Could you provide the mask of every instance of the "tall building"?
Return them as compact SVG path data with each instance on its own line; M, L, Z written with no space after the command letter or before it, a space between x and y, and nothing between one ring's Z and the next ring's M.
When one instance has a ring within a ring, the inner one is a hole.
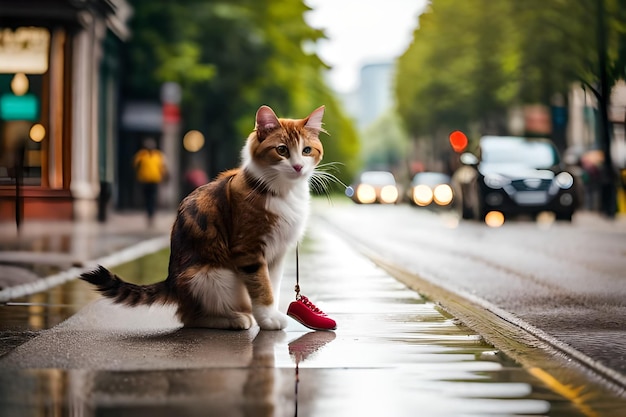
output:
M359 129L363 129L372 123L384 113L392 107L393 103L393 93L392 95L394 64L389 62L378 63L365 65L361 68L360 75L360 84L358 92L359 110L357 121Z
M342 102L346 111L355 121L359 130L362 130L372 123L385 112L393 106L393 82L394 66L392 62L383 62L364 65L360 70L359 83L357 90L341 95Z

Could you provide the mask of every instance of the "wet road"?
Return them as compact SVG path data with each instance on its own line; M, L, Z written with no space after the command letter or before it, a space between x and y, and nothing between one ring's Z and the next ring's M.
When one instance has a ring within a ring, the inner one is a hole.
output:
M406 280L414 287L437 298L436 293L451 292L461 299L473 301L477 307L490 311L554 343L571 355L581 351L581 360L587 360L624 389L626 382L626 223L606 221L587 213L578 214L572 223L539 223L527 221L508 222L501 228L494 229L473 221L460 221L447 213L435 213L408 206L360 206L337 204L330 210L323 210L323 218L360 248L393 269L412 277Z
M129 310L98 299L86 284L74 280L46 295L36 295L17 300L27 305L0 306L1 320L26 320L35 335L0 358L0 409L3 415L188 415L321 416L372 415L486 416L491 415L618 416L626 406L626 401L593 381L527 364L522 365L483 341L482 337L389 275L355 250L354 245L335 234L327 221L315 217L301 252L301 291L338 322L337 332L312 332L292 321L284 332L230 332L181 328L168 308ZM283 312L293 298L294 262L292 255L284 281L280 304ZM122 268L125 276L140 280L150 265L165 270L152 259Z

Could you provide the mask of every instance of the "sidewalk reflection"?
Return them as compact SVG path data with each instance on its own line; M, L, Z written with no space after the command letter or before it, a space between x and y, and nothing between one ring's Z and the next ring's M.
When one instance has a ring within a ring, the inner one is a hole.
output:
M294 392L295 396L295 411L294 415L298 416L298 390L300 381L299 368L299 364L307 359L311 355L315 353L329 343L334 340L336 336L334 332L324 331L313 331L305 334L289 343L288 346L289 354L295 362L295 388Z
M0 403L3 409L20 415L27 411L43 414L87 416L111 412L130 412L134 415L167 415L184 410L192 415L209 412L215 415L244 416L293 415L297 407L298 365L335 338L333 332L311 332L261 331L256 327L248 331L229 331L187 328L181 328L173 316L173 310L164 307L140 309L134 308L132 316L125 307L111 304L108 300L98 299L67 320L15 349L0 360ZM282 356L290 354L296 369L282 362L277 367L276 356L279 351Z

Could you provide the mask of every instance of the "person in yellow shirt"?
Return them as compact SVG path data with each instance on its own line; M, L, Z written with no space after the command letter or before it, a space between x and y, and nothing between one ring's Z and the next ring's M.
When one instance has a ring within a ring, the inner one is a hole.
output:
M143 146L134 156L134 166L136 173L137 180L141 183L144 198L144 202L149 224L153 225L154 216L156 209L159 184L167 179L168 173L166 160L164 154L157 148L155 139L149 138L144 141Z

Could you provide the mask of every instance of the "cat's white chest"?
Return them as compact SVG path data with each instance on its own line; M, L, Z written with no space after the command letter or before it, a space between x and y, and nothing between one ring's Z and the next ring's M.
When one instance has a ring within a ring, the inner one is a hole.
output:
M271 232L266 240L266 258L271 262L278 258L282 257L287 249L296 243L302 236L305 230L309 212L309 204L310 198L308 186L296 189L285 196L273 196L268 198L266 209L277 217L276 222Z

